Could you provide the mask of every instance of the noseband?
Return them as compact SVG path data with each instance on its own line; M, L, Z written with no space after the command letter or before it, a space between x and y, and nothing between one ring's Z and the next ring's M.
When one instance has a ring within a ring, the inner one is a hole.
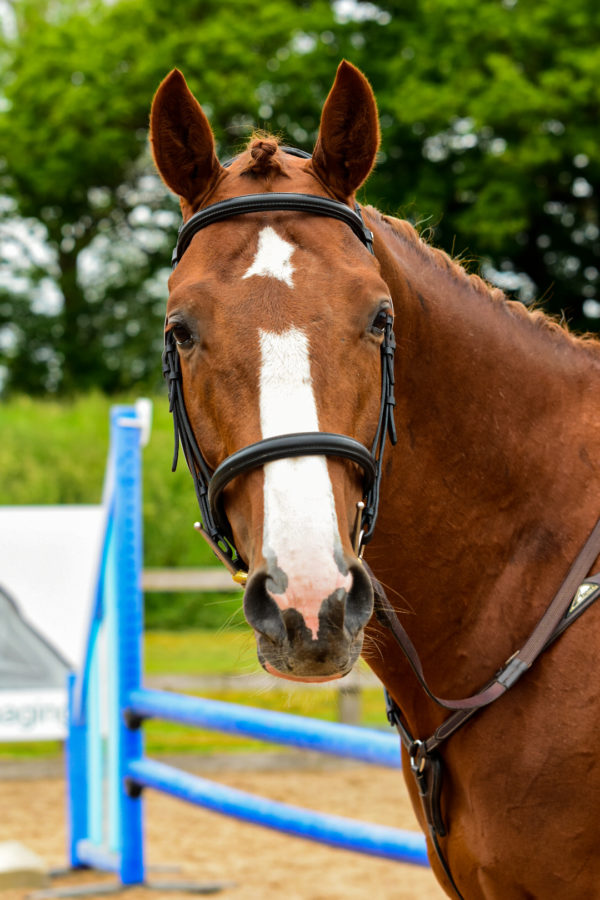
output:
M223 492L231 481L241 475L279 459L311 455L344 458L358 465L363 474L364 509L356 524L355 549L358 555L372 537L378 512L382 462L386 436L395 445L396 437L393 415L394 404L394 360L395 342L392 316L387 316L381 348L381 401L378 422L371 450L351 437L335 433L315 432L280 435L254 443L230 455L213 472L203 457L187 415L179 356L172 331L166 331L163 355L163 374L168 384L169 406L174 421L175 443L172 470L176 469L180 444L193 479L202 519L196 526L218 557L240 583L244 583L247 566L237 548L222 503ZM243 214L268 211L293 211L334 218L348 225L373 255L373 235L365 225L357 203L354 210L342 203L326 197L296 193L266 193L236 197L219 202L200 210L181 226L172 259L173 269L178 264L196 233L212 224ZM285 152L305 158L310 156L295 148L282 147Z

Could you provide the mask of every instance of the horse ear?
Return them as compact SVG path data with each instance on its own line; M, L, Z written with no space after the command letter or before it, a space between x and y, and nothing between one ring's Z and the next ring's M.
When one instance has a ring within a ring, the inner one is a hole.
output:
M189 89L181 72L175 69L161 82L153 101L150 119L150 141L156 166L161 176L169 188L190 204L195 202L213 186L220 175L225 171L216 158L214 139L210 125L201 107Z
M345 199L351 196L365 180L372 169L379 144L379 126L376 102L371 88L366 78L356 67L344 60L339 64L335 81L323 108L318 138L313 153L313 167L319 178L339 196Z

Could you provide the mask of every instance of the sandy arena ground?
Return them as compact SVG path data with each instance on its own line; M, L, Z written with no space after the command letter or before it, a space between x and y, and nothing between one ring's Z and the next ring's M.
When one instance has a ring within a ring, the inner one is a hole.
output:
M226 882L230 885L217 895L226 900L390 900L442 900L446 896L437 885L430 871L335 849L239 822L148 790L145 796L149 881L182 880L201 882ZM272 771L257 771L257 766L247 766L239 759L233 772L230 764L216 764L208 777L238 788L294 804L416 831L416 825L400 773L368 766L340 764L306 768L272 767ZM64 782L58 777L39 777L43 773L0 767L0 841L19 840L40 855L51 869L65 866ZM127 900L156 900L161 897L183 900L191 894L135 887L126 892ZM84 872L53 880L53 886L74 886L108 879L94 872ZM22 900L35 895L29 890L8 890L0 892L0 900ZM175 871L161 871L159 867L180 867Z

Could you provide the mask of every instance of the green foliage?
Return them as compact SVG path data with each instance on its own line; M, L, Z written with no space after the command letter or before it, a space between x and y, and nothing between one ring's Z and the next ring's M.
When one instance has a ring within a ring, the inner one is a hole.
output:
M383 118L383 151L388 156L368 188L408 209L413 207L434 223L435 240L448 250L455 248L487 261L502 283L502 271L522 273L523 294L550 292L545 305L550 311L563 314L578 328L588 328L595 323L584 315L582 303L597 296L599 251L598 192L600 165L595 147L600 91L598 80L600 12L594 0L575 0L567 6L557 0L535 4L513 0L422 0L415 4L393 2L377 4L392 17L384 29L371 21L360 30L365 43L360 56L375 88Z
M58 391L70 393L95 387L113 393L141 383L154 388L161 377L156 351L160 346L170 251L179 221L176 203L154 174L147 145L147 123L151 98L160 80L175 66L185 69L199 95L213 103L213 120L224 154L231 154L266 108L260 94L265 75L264 62L289 43L297 29L317 21L322 28L334 20L328 3L297 4L294 0L239 0L235 3L128 0L107 4L98 0L27 0L15 7L15 36L5 39L0 68L0 189L8 200L0 207L5 213L5 267L13 275L0 290L0 360L8 369L8 388L31 392ZM34 249L40 241L45 252Z
M145 640L145 672L149 675L189 675L208 674L219 675L246 674L262 671L257 659L255 641L250 629L247 625L244 630L223 630L217 634L211 630L194 629L181 633L163 629L147 634Z
M9 387L31 392L72 391L96 387L114 393L142 383L154 389L160 378L158 359L169 254L178 222L177 206L153 173L146 142L148 108L157 83L174 65L180 67L211 118L223 157L237 151L253 125L266 126L306 150L313 146L322 105L340 58L346 56L368 73L381 111L382 153L366 195L374 204L428 223L437 244L485 261L484 271L502 285L515 285L523 299L544 294L548 310L564 313L576 327L589 327L599 280L597 113L600 99L600 10L595 0L547 1L535 4L518 0L383 0L377 4L289 0L240 0L229 5L210 0L120 0L109 4L96 0L24 0L14 5L15 28L0 48L0 208L5 218L1 263L8 274L0 290L0 364L7 366Z
M62 403L52 400L39 401L23 396L0 404L0 419L3 438L0 444L0 505L100 503L108 448L108 401L98 393L70 403Z
M98 393L64 402L19 397L0 404L0 505L100 503L108 448L108 421L110 401ZM173 427L165 395L155 398L151 441L143 452L143 501L145 561L146 567L199 567L217 565L214 555L192 528L199 515L192 483L183 459L176 473L170 473L173 445ZM148 593L146 599L146 624L148 628L173 628L239 626L243 623L240 594L201 594Z
M145 596L145 627L150 630L157 629L168 629L172 631L179 631L199 628L217 630L223 628L246 628L242 607L243 596L241 592L230 594L210 592L205 593L187 592L147 592ZM186 539L191 542L191 548L199 549L194 534Z

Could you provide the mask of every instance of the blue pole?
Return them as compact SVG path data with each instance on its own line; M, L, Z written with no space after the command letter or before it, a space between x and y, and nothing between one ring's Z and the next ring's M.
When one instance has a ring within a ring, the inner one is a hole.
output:
M88 814L87 837L93 843L101 845L104 838L104 770L103 738L101 729L102 699L100 662L97 643L95 639L92 651L88 675L88 689L86 709L87 733L87 798Z
M425 867L429 866L424 835L313 811L267 799L201 778L149 759L139 759L130 763L129 774L137 785L156 789L187 801L235 818L336 847Z
M86 758L87 752L87 725L85 716L80 715L76 717L76 674L70 673L67 677L69 724L65 746L67 793L68 844L70 865L75 868L81 866L84 862L78 857L77 844L86 837L88 813L87 800Z
M158 718L231 734L248 736L276 743L359 760L363 762L395 768L401 768L401 760L397 736L370 729L328 722L301 716L259 709L237 704L146 689L137 689L130 692L126 702L128 709L142 718Z

